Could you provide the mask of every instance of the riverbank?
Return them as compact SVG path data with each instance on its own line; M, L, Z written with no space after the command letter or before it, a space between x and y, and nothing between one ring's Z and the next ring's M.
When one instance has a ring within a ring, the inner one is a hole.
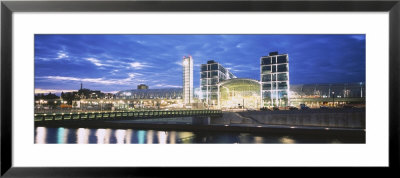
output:
M309 110L294 110L272 111L259 111L223 112L222 117L183 117L161 118L116 119L112 120L105 119L101 120L48 120L35 122L35 127L53 127L76 128L99 128L122 129L131 129L154 130L166 131L171 130L178 131L201 132L205 133L212 132L260 133L267 134L302 135L308 135L314 137L330 137L332 136L340 138L355 138L365 144L365 109L311 109Z
M276 125L294 126L303 127L313 127L344 128L365 129L366 118L365 115L365 109L353 108L351 109L320 109L298 110L265 111L252 111L230 112L223 112L223 117L217 118L211 120L211 124L241 124Z
M253 125L239 124L220 125L216 124L208 125L194 125L186 123L184 124L170 124L144 123L140 123L112 121L90 121L68 122L60 122L55 121L51 122L34 123L36 127L53 127L76 128L100 128L123 129L144 129L161 130L165 131L172 130L180 131L203 132L229 132L252 133L282 134L293 135L312 135L318 137L334 136L339 137L346 137L359 138L365 141L365 131L362 129L331 128L317 127L300 127L272 125L261 125L257 126Z

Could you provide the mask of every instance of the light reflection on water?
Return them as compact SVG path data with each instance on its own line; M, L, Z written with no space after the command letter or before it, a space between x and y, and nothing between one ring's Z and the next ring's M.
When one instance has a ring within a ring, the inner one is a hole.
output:
M131 144L132 129L128 129L127 131L126 129L126 144Z
M176 142L175 143L176 137L176 132L169 132L169 135L171 139L170 140L170 144L175 144Z
M97 129L79 128L57 128L35 127L35 143L40 144L52 143L59 144L107 144L164 144L209 143L237 143L241 144L245 143L289 143L287 144L299 143L363 143L363 141L348 140L340 138L315 138L311 136L305 137L282 135L255 134L243 133L227 133L205 132L166 131L146 130L122 129L109 129L101 128Z
M115 131L117 132L115 133L117 141L117 144L124 144L125 142L126 130L123 130L119 129Z
M46 131L47 129L44 127L37 127L36 129L36 133L35 133L36 135L35 139L35 143L41 144L45 144L46 142L46 134L47 136Z
M284 136L285 137L280 138L280 142L282 143L289 144L295 143L295 140L292 139L288 137Z
M153 142L153 130L149 130L147 134L147 144L152 144Z
M255 143L263 143L263 138L259 136L255 136L254 139Z
M58 139L57 143L61 144L66 143L67 143L68 130L69 132L68 128L64 128L60 127L59 129L58 127L58 132L57 137L58 137L57 141Z
M109 135L107 135L107 133L106 129L97 129L96 134L97 140L97 144L108 144L109 142ZM108 128L107 130L109 130Z
M167 132L163 131L157 131L158 135L158 143L161 144L166 144L167 142Z
M143 144L146 142L144 142L146 134L146 131L142 130L139 130L137 134L138 136L138 142L139 144Z

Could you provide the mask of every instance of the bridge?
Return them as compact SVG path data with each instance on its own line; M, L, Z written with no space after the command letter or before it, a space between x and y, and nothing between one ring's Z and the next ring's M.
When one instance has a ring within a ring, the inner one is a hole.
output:
M122 111L99 112L90 112L68 113L63 113L41 114L35 114L34 117L35 123L41 123L62 122L87 121L110 121L133 120L145 119L162 118L185 117L201 118L204 117L222 117L222 110L160 110L148 110L146 111L128 111L120 112Z

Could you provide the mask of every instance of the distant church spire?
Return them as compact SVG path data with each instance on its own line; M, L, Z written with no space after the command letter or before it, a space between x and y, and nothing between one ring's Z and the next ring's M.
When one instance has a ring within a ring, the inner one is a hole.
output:
M80 90L82 90L83 86L83 85L81 81Z

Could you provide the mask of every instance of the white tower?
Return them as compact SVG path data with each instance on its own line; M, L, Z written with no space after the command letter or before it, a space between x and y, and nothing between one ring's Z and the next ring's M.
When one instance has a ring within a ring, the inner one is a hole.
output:
M193 60L191 56L188 57L184 56L182 65L183 67L183 100L184 104L188 104L193 103Z

